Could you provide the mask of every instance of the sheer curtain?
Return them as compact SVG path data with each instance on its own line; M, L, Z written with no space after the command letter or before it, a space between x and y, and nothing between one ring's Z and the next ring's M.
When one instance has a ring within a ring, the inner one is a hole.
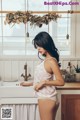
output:
M10 120L40 120L39 114L38 105L36 104L32 105L34 104L28 104L30 105L26 104L18 104L14 105L1 105L0 107L12 107L13 109L13 119ZM5 120L7 120L6 118ZM1 119L0 118L0 120L1 120Z

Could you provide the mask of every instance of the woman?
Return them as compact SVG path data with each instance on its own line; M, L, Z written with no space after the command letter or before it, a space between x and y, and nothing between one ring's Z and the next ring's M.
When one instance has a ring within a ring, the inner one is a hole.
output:
M47 32L41 32L37 35L36 35L33 41L34 46L38 51L38 56L40 59L39 54L39 52L42 56L46 57L45 58L36 68L34 75L34 81L33 83L27 82L22 82L21 85L24 86L29 86L34 85L35 94L38 98L39 111L40 115L40 119L43 120L55 120L56 113L58 108L59 104L57 97L56 86L62 86L64 85L64 81L59 68L59 56L57 48L56 48L52 38L51 37Z

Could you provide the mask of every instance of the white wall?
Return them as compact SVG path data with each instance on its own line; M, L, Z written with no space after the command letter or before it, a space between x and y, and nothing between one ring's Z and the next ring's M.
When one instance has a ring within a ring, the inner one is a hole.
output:
M28 75L30 73L32 76L33 78L34 74L35 66L39 64L41 61L37 58L25 58L27 59L23 58L1 58L0 61L0 78L3 80L15 80L17 79L20 80L24 79L20 77L23 72L24 74L24 66L27 61L28 69ZM80 58L62 58L60 61L63 69L66 69L68 65L68 62L71 61L73 65L74 63L75 67L78 63L80 67Z

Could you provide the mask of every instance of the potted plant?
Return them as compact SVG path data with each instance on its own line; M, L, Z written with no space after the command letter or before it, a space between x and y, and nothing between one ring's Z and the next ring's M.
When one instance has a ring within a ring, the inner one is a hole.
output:
M76 73L75 72L76 77L76 81L80 81L80 66L79 68L78 63L76 67L74 66Z

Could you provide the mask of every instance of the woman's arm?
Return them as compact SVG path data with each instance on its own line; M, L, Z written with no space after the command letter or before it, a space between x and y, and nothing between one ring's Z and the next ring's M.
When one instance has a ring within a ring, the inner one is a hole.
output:
M34 89L37 91L45 86L63 86L65 83L60 70L56 60L53 60L49 61L49 63L51 70L55 76L56 78L56 80L44 80L40 82L36 85L35 85ZM47 62L47 64L48 64L48 63Z
M19 84L22 86L33 86L33 82L24 82L26 81L22 82Z
M65 83L60 70L58 64L56 60L52 59L53 60L49 61L50 66L52 71L56 78L56 80L52 80L48 81L50 80L45 80L44 82L44 86L48 85L51 86L63 86Z

